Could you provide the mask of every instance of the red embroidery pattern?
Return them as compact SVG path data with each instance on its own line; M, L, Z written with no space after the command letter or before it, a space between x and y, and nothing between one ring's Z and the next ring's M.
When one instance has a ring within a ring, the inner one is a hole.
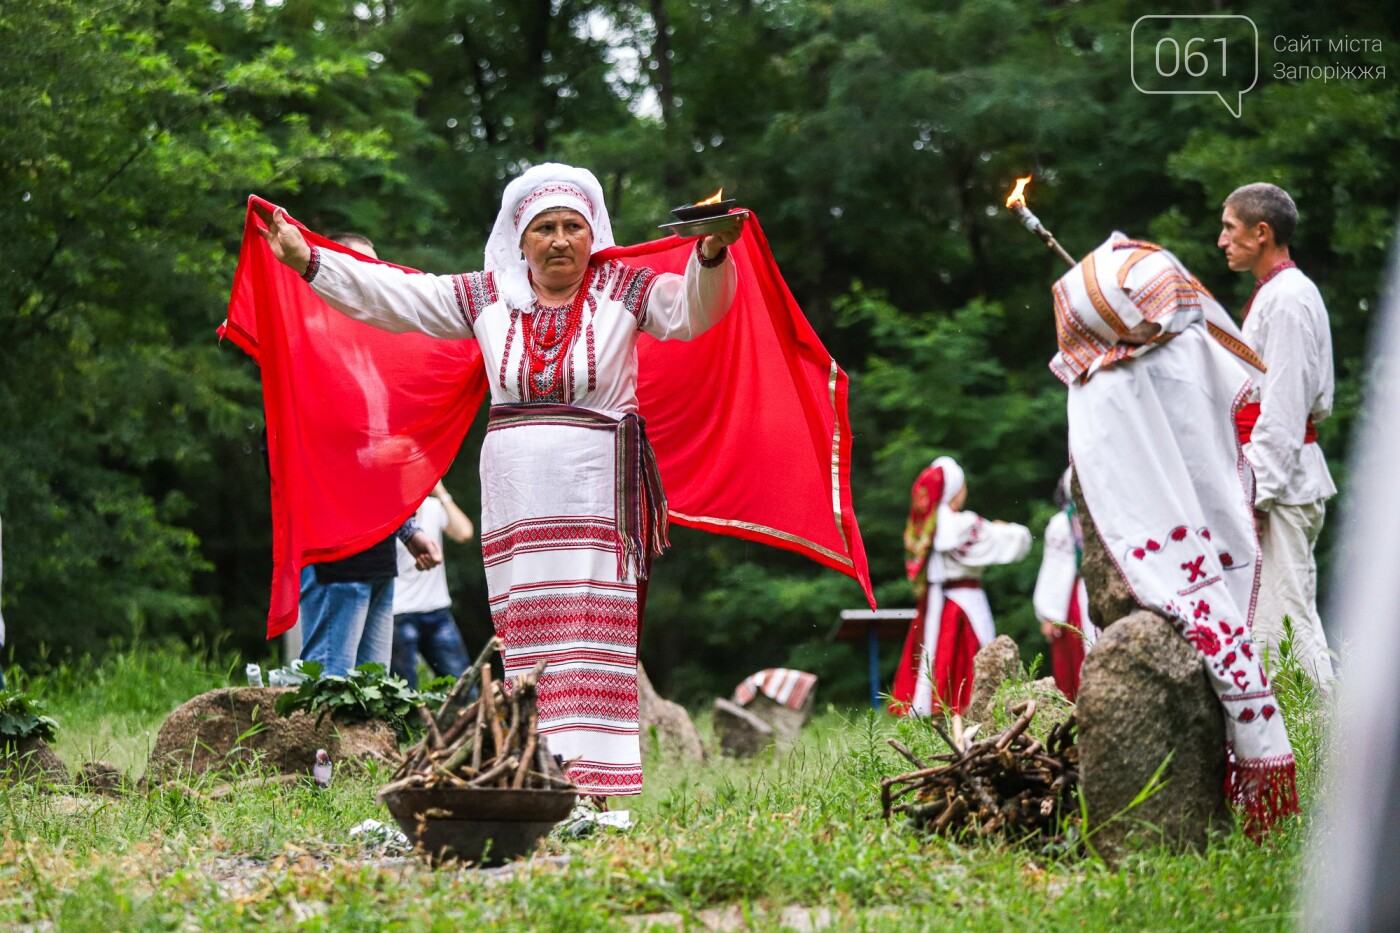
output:
M631 731L637 731L638 711L638 691L636 675L592 670L573 670L552 674L547 669L540 679L540 718L547 726L551 720L580 719L613 721L627 724Z
M505 604L493 607L493 623L497 633L512 651L529 651L520 663L536 663L538 653L579 641L613 646L631 652L635 650L637 631L635 595L621 597L585 592L557 593L546 596L524 596L513 594ZM576 648L568 647L568 658L572 659Z
M1290 260L1279 264L1274 267L1262 278L1257 280L1254 288L1242 311L1241 319L1247 318L1254 302L1262 288L1279 274L1287 269L1296 268L1296 264Z
M498 300L493 274L489 272L478 272L451 276L458 306L464 320L470 326L474 325L481 311Z
M510 314L510 323L506 335L499 373L499 384L501 389L508 392L506 380L507 367L510 357L511 347L520 316L520 311L512 308ZM516 398L520 397L518 392Z
M975 544L979 542L983 536L986 520L980 517L969 528L966 540L955 549L954 555L958 561L964 560Z
M1151 279L1134 293L1133 300L1146 320L1154 322L1178 310L1201 308L1200 293L1193 282L1173 266Z
M522 554L556 550L582 549L616 551L617 533L615 522L611 519L599 516L545 516L510 524L483 536L482 542L484 566L489 568Z
M610 294L611 299L621 302L626 309L638 322L639 327L644 324L644 314L647 298L658 274L653 270L643 267L628 267L615 260L611 265L615 266Z
M598 763L586 762L581 760L566 768L567 777L585 794L598 794L621 795L640 793L642 788L642 770L639 764L634 768L608 769Z
M593 392L597 387L597 372L595 340L591 314L585 331L587 362L587 392Z
M1178 548L1176 560L1183 576L1183 589L1178 590L1178 595L1186 596L1214 583L1221 579L1206 562L1210 555L1211 547L1186 542L1190 532L1186 525L1174 526L1165 536L1166 544L1154 538L1149 538L1141 544L1129 545L1125 553L1125 559L1142 560L1165 553L1168 545L1179 545L1184 542L1191 550L1182 555ZM1218 559L1221 569L1228 571L1238 570L1249 565L1239 565L1228 551L1214 549L1214 556ZM1211 534L1208 528L1202 527L1195 533L1202 543L1211 541Z
M526 209L532 204L540 199L552 196L571 197L582 201L588 208L589 219L594 214L595 210L593 203L581 188L571 184L560 182L545 183L537 188L521 201L514 213L514 222L518 228Z

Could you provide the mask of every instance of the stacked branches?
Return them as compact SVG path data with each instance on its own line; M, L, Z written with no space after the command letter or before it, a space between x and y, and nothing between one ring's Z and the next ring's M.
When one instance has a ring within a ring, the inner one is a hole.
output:
M537 682L548 662L542 661L508 686L493 679L489 658L500 649L499 638L492 638L471 666L454 685L435 715L421 704L415 710L425 727L424 738L406 753L391 782L380 790L381 795L408 788L467 788L566 789L574 787L564 776L560 762L549 753L546 739L538 734ZM472 689L480 683L478 698L468 702Z
M963 731L959 717L954 717L953 736L939 723L934 724L952 752L931 757L932 764L917 757L893 738L889 743L919 770L881 780L881 801L886 821L895 813L906 813L915 827L946 836L966 832L985 837L998 832L1020 838L1042 836L1052 839L1060 835L1066 805L1073 812L1073 799L1079 780L1075 714L1053 727L1043 741L1025 735L1037 708L1034 700L1027 700L1010 708L1017 721L1002 732L973 743L978 726Z

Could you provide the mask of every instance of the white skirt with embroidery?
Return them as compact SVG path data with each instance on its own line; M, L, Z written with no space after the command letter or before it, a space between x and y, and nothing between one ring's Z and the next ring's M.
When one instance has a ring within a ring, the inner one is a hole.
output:
M550 752L570 762L566 773L585 795L639 794L642 786L637 682L638 614L636 579L630 574L619 582L615 507L615 432L565 424L537 423L489 429L482 450L482 544L494 629L503 642L506 677L520 676L544 658L549 663L539 682L540 734L547 739Z

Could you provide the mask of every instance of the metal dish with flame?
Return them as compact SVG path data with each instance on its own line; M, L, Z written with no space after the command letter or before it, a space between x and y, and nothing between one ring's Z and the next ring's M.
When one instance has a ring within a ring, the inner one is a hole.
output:
M668 230L679 237L688 238L704 236L728 229L736 222L737 218L747 216L751 213L746 208L732 212L696 220L673 222L659 225L661 229Z
M736 199L732 198L724 199L722 187L714 195L702 201L677 207L670 212L678 219L658 226L682 237L699 237L730 228L734 222L734 215L747 216L747 209L730 214Z

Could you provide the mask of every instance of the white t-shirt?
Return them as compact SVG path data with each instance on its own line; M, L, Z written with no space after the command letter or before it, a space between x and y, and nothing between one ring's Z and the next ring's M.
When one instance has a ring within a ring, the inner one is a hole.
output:
M402 542L396 539L398 574L395 586L393 610L395 614L425 612L446 608L451 605L444 562L427 571L418 570L414 559ZM448 518L445 506L434 496L429 496L419 508L416 515L422 531L441 546Z

